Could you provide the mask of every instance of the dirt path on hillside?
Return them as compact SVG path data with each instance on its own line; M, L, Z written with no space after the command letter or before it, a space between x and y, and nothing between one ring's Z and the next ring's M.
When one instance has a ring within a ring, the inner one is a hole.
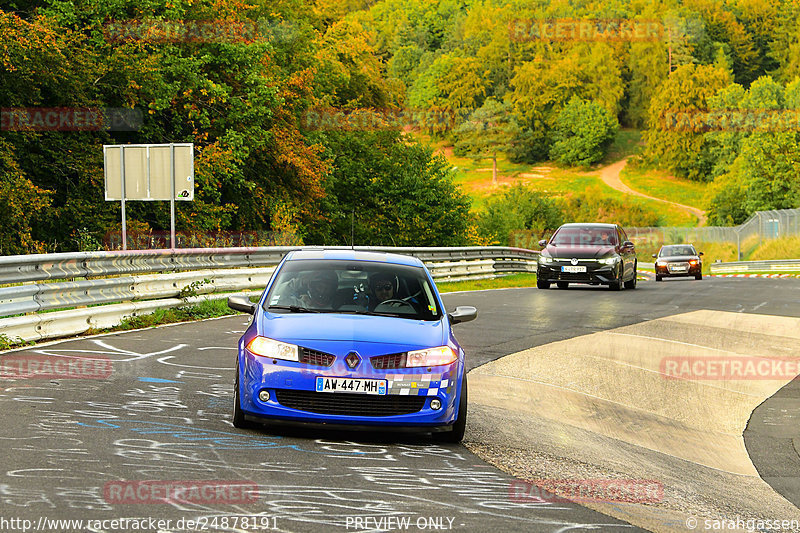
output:
M624 193L633 195L669 204L679 208L698 218L698 225L703 226L706 221L706 212L700 209L655 197L642 193L632 189L621 181L620 177L620 173L627 163L627 157L615 163L599 169L600 176L604 183L614 189Z

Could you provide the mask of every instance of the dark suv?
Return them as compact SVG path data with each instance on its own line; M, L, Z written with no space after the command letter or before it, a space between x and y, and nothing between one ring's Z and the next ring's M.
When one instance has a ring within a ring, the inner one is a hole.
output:
M544 240L538 242L543 248L538 262L537 273L537 288L548 289L553 281L560 288L567 288L570 283L606 284L613 290L619 290L623 287L631 289L636 288L637 264L634 245L619 225L613 224L585 223L562 224L548 241Z

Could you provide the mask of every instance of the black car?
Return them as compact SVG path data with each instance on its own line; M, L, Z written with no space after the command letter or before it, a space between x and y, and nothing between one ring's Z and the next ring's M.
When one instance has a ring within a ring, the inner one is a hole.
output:
M656 281L662 281L663 277L684 276L693 276L698 280L702 280L702 252L697 252L692 244L681 244L679 245L670 245L662 246L658 253L653 255L656 260L655 265Z
M585 223L563 224L552 236L549 241L543 240L539 243L543 248L538 262L537 273L537 288L548 289L553 281L560 288L567 288L570 283L586 283L594 285L606 284L613 290L619 290L623 287L631 289L636 288L637 272L637 263L634 245L620 226L615 224Z

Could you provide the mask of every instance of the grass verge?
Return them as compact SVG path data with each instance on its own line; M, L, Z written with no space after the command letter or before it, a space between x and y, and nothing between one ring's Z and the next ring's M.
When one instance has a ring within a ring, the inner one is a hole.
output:
M661 171L651 169L634 167L628 164L620 174L621 180L632 189L657 198L662 198L666 200L697 208L703 209L703 200L708 188L708 184L679 178L671 176Z
M442 282L437 282L437 286L440 293L444 293L460 291L468 291L503 288L532 287L536 285L536 275L533 273L519 273L492 279L468 281Z
M97 330L92 331L93 334L110 331L121 331L144 328L171 323L200 320L236 314L237 312L227 307L227 299L216 299L214 300L204 300L197 304L174 308L158 309L154 313L125 318L118 326L101 331Z

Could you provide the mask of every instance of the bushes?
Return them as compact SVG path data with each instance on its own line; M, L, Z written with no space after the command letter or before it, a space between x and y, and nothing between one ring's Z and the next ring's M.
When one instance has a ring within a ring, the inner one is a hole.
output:
M554 143L550 150L551 158L567 165L588 166L601 160L604 156L615 136L618 128L617 120L604 108L593 102L587 102L574 96L557 116L554 132Z
M501 245L532 247L539 238L550 233L563 223L572 222L592 222L617 223L625 227L658 226L661 222L658 215L647 210L636 200L618 198L607 194L598 186L592 187L581 193L571 193L562 198L548 198L537 191L518 185L488 199L486 211L477 215L477 224L480 233ZM517 239L521 234L524 239Z

